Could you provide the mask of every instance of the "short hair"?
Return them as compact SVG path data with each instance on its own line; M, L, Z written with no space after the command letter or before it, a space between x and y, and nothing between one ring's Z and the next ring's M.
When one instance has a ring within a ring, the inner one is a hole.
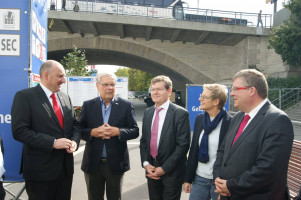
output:
M102 77L108 76L113 78L116 84L117 80L117 77L114 73L110 72L101 72L96 75L96 79L97 83L102 83L100 81Z
M264 99L267 98L268 94L268 84L266 79L264 75L260 72L254 69L244 69L236 73L232 79L232 81L236 80L238 78L243 78L246 84L248 84L245 86L250 86L255 87L259 96Z
M43 63L40 68L40 73L39 71L41 80L43 77L44 76L42 76L45 71L49 72L51 68L57 65L58 66L62 66L60 63L54 60L48 60L44 62Z
M212 100L217 99L219 99L219 106L218 104L219 109L222 109L225 105L227 101L228 95L227 96L228 92L227 87L225 85L217 84L204 84L203 87L203 89L209 90L211 92L211 96L210 97Z
M172 90L172 82L170 78L166 76L162 75L161 75L154 77L151 81L151 85L155 84L155 83L163 81L165 83L165 87L167 90L171 88Z

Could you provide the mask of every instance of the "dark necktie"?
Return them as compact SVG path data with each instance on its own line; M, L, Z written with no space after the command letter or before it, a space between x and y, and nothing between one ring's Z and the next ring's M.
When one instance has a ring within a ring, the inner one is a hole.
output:
M53 106L55 113L62 128L64 128L63 123L64 125L64 121L63 117L62 112L56 98L55 94L52 94L51 97L53 102Z
M155 108L156 113L155 114L155 118L152 126L151 133L150 150L150 154L153 158L157 158L156 157L158 153L157 144L158 135L159 119L159 112L164 108Z
M237 133L233 141L232 145L234 144L243 131L248 122L248 121L250 118L251 117L247 114L248 115L245 115L241 123Z

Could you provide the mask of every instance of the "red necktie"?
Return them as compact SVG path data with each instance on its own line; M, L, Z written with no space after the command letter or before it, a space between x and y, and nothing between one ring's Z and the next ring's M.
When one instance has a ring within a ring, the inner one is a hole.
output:
M248 121L250 118L251 117L247 114L248 115L245 115L241 123L237 133L233 141L232 145L234 144L243 131L248 122Z
M155 113L155 118L152 126L151 133L150 150L150 154L153 158L157 158L156 157L158 153L157 144L158 133L159 121L159 112L164 108L155 108L156 114Z
M62 128L64 128L63 123L64 125L64 121L63 117L62 112L56 98L55 94L52 94L51 97L53 102L53 106L55 113Z

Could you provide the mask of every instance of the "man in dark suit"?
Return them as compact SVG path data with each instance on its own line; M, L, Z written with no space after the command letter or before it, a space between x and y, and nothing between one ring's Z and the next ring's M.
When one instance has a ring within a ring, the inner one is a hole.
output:
M82 137L86 142L86 144L81 169L84 170L89 200L95 200L104 199L104 191L106 187L107 200L117 200L121 199L123 173L130 169L129 156L127 144L127 140L134 139L139 136L139 129L136 122L134 109L132 103L124 99L118 97L114 97L115 93L115 86L117 79L116 74L106 73L99 73L96 77L96 85L99 92L100 96L85 102L84 103L80 114L79 121L81 128Z
M22 90L16 93L13 103L11 112L12 118L12 132L15 139L23 143L22 163L20 172L23 172L23 176L25 180L26 190L30 200L66 200L71 198L71 193L72 179L74 171L73 158L73 152L77 149L80 139L79 125L75 118L75 114L69 97L60 91L61 84L65 83L65 72L63 66L59 63L52 60L48 60L41 65L40 72L41 83L35 87Z
M142 136L140 142L140 152L142 165L146 171L147 180L150 200L179 200L181 195L181 189L184 177L186 161L187 159L186 155L189 149L190 137L190 131L189 116L187 110L170 102L169 98L172 92L172 83L168 76L157 76L151 80L151 96L155 105L149 108L145 111L143 119Z
M287 176L288 164L294 136L292 123L285 113L277 108L269 102L267 98L268 90L267 82L263 74L255 70L248 69L239 71L233 78L233 85L231 95L234 100L234 106L240 110L232 120L224 142L218 152L216 161L214 167L215 184L221 199L242 200L281 200L288 199Z

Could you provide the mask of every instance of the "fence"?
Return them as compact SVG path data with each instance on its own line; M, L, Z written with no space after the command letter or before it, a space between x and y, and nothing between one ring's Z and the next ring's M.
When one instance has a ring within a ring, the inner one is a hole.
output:
M169 7L165 8L152 5L139 5L138 3L134 3L130 5L122 2L114 1L110 3L105 1L93 0L83 0L77 1L66 0L66 4L64 9L67 11L101 13L111 14L118 15L123 15L144 17L151 18L161 18L165 19L191 21L210 23L216 23L232 25L250 26L251 27L257 26L257 21L258 13L250 13L236 12L216 10L202 9L183 7L175 6L177 7ZM272 15L268 14L262 14L261 17L263 23L263 27L268 28L272 27ZM56 10L60 11L63 10L62 5L62 0L50 0L56 5L52 5L51 10ZM50 9L50 3L47 8ZM76 8L77 4L79 9Z

